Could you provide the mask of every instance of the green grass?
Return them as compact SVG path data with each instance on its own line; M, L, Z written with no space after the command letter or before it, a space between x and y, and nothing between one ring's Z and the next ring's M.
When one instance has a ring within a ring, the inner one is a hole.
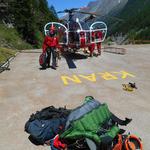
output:
M16 52L20 50L27 49L33 49L33 47L29 44L22 40L19 34L16 30L15 28L8 28L2 24L0 24L0 64L3 64L6 60L15 55Z
M0 47L0 64L2 64L8 59L14 56L15 56L15 55L17 51L15 50L10 49L6 48Z
M1 47L5 47L15 49L21 50L24 49L32 49L32 46L21 39L20 35L18 33L15 28L8 28L3 25L4 24L0 24L0 45Z

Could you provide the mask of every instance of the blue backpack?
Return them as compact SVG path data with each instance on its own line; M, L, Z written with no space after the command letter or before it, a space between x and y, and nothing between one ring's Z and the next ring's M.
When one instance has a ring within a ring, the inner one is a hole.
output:
M34 114L32 114L27 122L26 121L25 127L25 131L30 134L29 139L33 144L38 145L43 145L45 142L46 141L51 139L55 137L58 133L62 132L63 128L65 127L66 119L68 116L70 112L71 111L64 108L56 108L52 106L44 108L40 111L38 111Z

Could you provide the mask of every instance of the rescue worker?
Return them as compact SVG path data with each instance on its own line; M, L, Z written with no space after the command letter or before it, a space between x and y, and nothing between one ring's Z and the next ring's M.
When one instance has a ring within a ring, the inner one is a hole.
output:
M94 42L95 38L95 34L96 33L92 32L92 38L91 36L92 40L93 41L90 41L94 43L90 43L88 47L88 49L90 53L89 57L92 57L93 55L93 53L95 49L95 43Z
M56 70L57 65L56 60L58 48L59 48L59 44L58 37L56 37L56 31L54 26L52 25L50 28L49 33L50 34L46 35L44 40L42 48L43 48L43 52L46 52L47 54L47 62L46 60L47 64L47 67L50 67L51 55L52 53L52 64L51 68Z
M102 31L97 31L96 36L96 38L100 41L102 40ZM96 43L98 54L99 55L101 55L101 42L100 42Z
M86 43L85 34L86 33L82 32L80 34L80 47L84 49L83 52L86 53L87 53L86 48Z

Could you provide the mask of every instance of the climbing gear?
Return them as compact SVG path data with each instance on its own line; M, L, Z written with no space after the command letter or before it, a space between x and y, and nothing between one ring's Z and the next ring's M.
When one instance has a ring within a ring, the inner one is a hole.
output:
M118 133L117 138L115 138L113 145L114 145L112 150L143 150L143 147L141 141L137 136L133 135L123 135L119 134Z
M125 140L124 144L125 150L143 150L143 147L141 141L137 136L134 135L131 135L127 136L127 138Z
M113 148L112 150L122 150L123 144L122 135L118 134L117 141L117 142Z
M95 150L99 149L106 150L136 150L138 149L143 150L142 144L140 139L133 135L124 135L125 130L120 129L120 125L126 125L131 122L132 119L125 118L125 120L121 120L110 111L107 104L103 103L103 104L96 100L91 96L86 96L83 104L80 106L72 110L69 110L65 108L56 108L52 106L43 109L31 115L25 126L25 131L30 134L31 137L41 144L43 144L50 141L50 143L52 150L63 149L67 147L68 150L80 150L78 149L87 150Z
M136 83L133 83L129 82L129 85L133 88L137 89Z
M122 84L123 88L123 90L131 92L135 89L137 89L136 84L134 83L129 82L128 84Z

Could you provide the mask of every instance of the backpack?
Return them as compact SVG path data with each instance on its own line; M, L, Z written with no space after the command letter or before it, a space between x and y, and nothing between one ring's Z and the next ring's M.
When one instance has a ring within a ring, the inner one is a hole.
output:
M41 68L46 68L46 60L47 58L46 53L43 52L39 57L39 64L43 67Z
M88 99L88 101L86 97L86 101L84 104L77 108L73 110L72 111L69 115L66 123L65 130L64 132L60 134L60 139L65 140L69 140L85 138L91 139L93 141L98 145L102 143L105 144L111 143L118 133L123 133L126 131L122 129L120 129L118 125L124 125L126 126L132 119L125 118L125 120L122 120L120 119L111 112L110 111L107 104L105 103L99 103L97 100L93 99Z
M46 142L45 141L49 140L53 138L60 132L62 132L66 122L66 119L69 114L71 110L69 110L65 108L55 108L54 106L50 106L45 108L40 111L38 111L34 114L31 115L29 119L25 124L25 131L30 134L29 139L33 144L38 145L42 145Z

